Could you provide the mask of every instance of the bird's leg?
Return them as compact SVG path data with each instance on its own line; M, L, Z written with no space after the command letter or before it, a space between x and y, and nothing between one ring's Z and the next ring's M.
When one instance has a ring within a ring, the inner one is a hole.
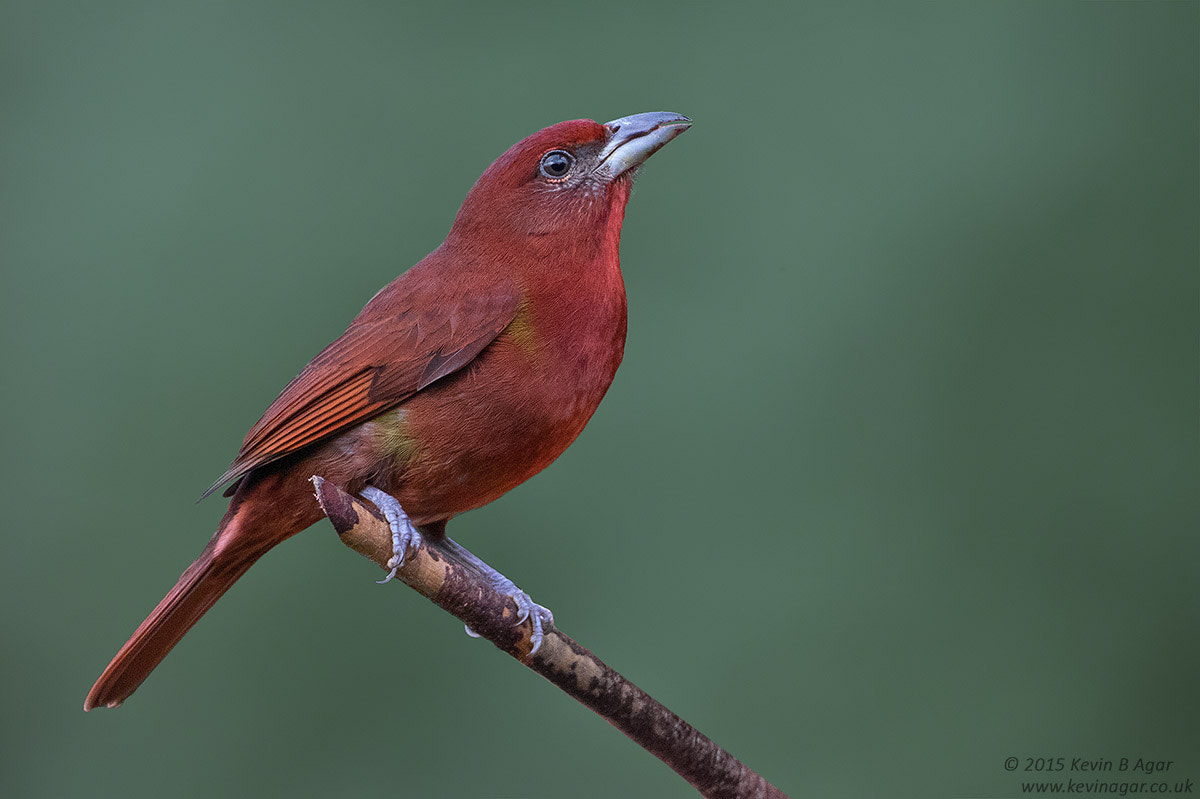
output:
M389 575L377 583L384 584L392 580L404 562L408 548L418 549L423 544L423 539L397 500L386 492L369 485L361 491L361 495L376 506L384 515L389 525L392 537L393 557L388 561Z
M517 625L531 618L533 629L531 636L531 656L537 652L544 639L543 625L554 622L552 611L533 602L527 593L521 590L510 580L449 537L445 537L435 543L437 548L481 574L497 592L513 599L518 609ZM473 637L481 637L469 625L465 627L467 634Z

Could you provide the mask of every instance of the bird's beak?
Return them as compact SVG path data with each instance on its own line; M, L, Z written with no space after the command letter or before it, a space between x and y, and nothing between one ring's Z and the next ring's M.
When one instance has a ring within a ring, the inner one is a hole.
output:
M682 115L668 112L650 112L625 117L608 122L605 126L611 131L611 137L600 154L597 170L603 173L608 179L612 179L638 166L664 145L691 126L692 120Z

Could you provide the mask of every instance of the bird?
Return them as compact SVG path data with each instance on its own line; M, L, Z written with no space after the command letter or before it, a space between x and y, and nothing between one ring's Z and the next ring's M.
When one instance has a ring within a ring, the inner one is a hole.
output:
M208 544L113 658L86 696L84 710L121 705L191 628L264 553L323 518L309 481L316 474L373 504L387 520L392 534L391 580L409 552L428 544L472 564L517 605L516 624L531 623L532 655L554 615L445 533L450 518L487 504L547 467L579 436L611 384L623 356L627 329L627 303L619 256L621 229L635 174L646 159L693 124L690 118L671 112L649 112L600 123L585 118L553 124L515 143L485 170L467 194L443 243L378 292L335 341L318 354L283 390L247 434L232 464L203 496L224 487L229 506Z

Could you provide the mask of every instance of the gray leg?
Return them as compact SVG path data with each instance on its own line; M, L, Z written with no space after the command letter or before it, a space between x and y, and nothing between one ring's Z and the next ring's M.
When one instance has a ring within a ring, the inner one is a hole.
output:
M410 520L397 500L386 492L369 485L360 494L372 503L383 513L389 524L392 536L393 556L388 562L388 566L391 570L387 577L378 582L382 585L394 578L399 568L403 565L408 548L419 549L423 542L422 537Z
M515 624L521 624L527 619L532 619L533 631L531 635L531 655L535 654L543 643L544 637L543 625L554 621L554 617L550 610L533 602L527 593L522 591L510 580L449 537L446 537L437 543L438 548L477 570L499 594L512 597L518 607L518 617ZM480 637L467 625L466 632L473 637Z

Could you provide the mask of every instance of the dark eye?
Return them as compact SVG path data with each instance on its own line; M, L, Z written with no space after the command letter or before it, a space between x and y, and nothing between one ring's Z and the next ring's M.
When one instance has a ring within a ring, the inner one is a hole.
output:
M540 172L546 177L552 180L558 180L564 178L575 163L575 159L570 153L560 150L554 150L543 156L540 163Z

